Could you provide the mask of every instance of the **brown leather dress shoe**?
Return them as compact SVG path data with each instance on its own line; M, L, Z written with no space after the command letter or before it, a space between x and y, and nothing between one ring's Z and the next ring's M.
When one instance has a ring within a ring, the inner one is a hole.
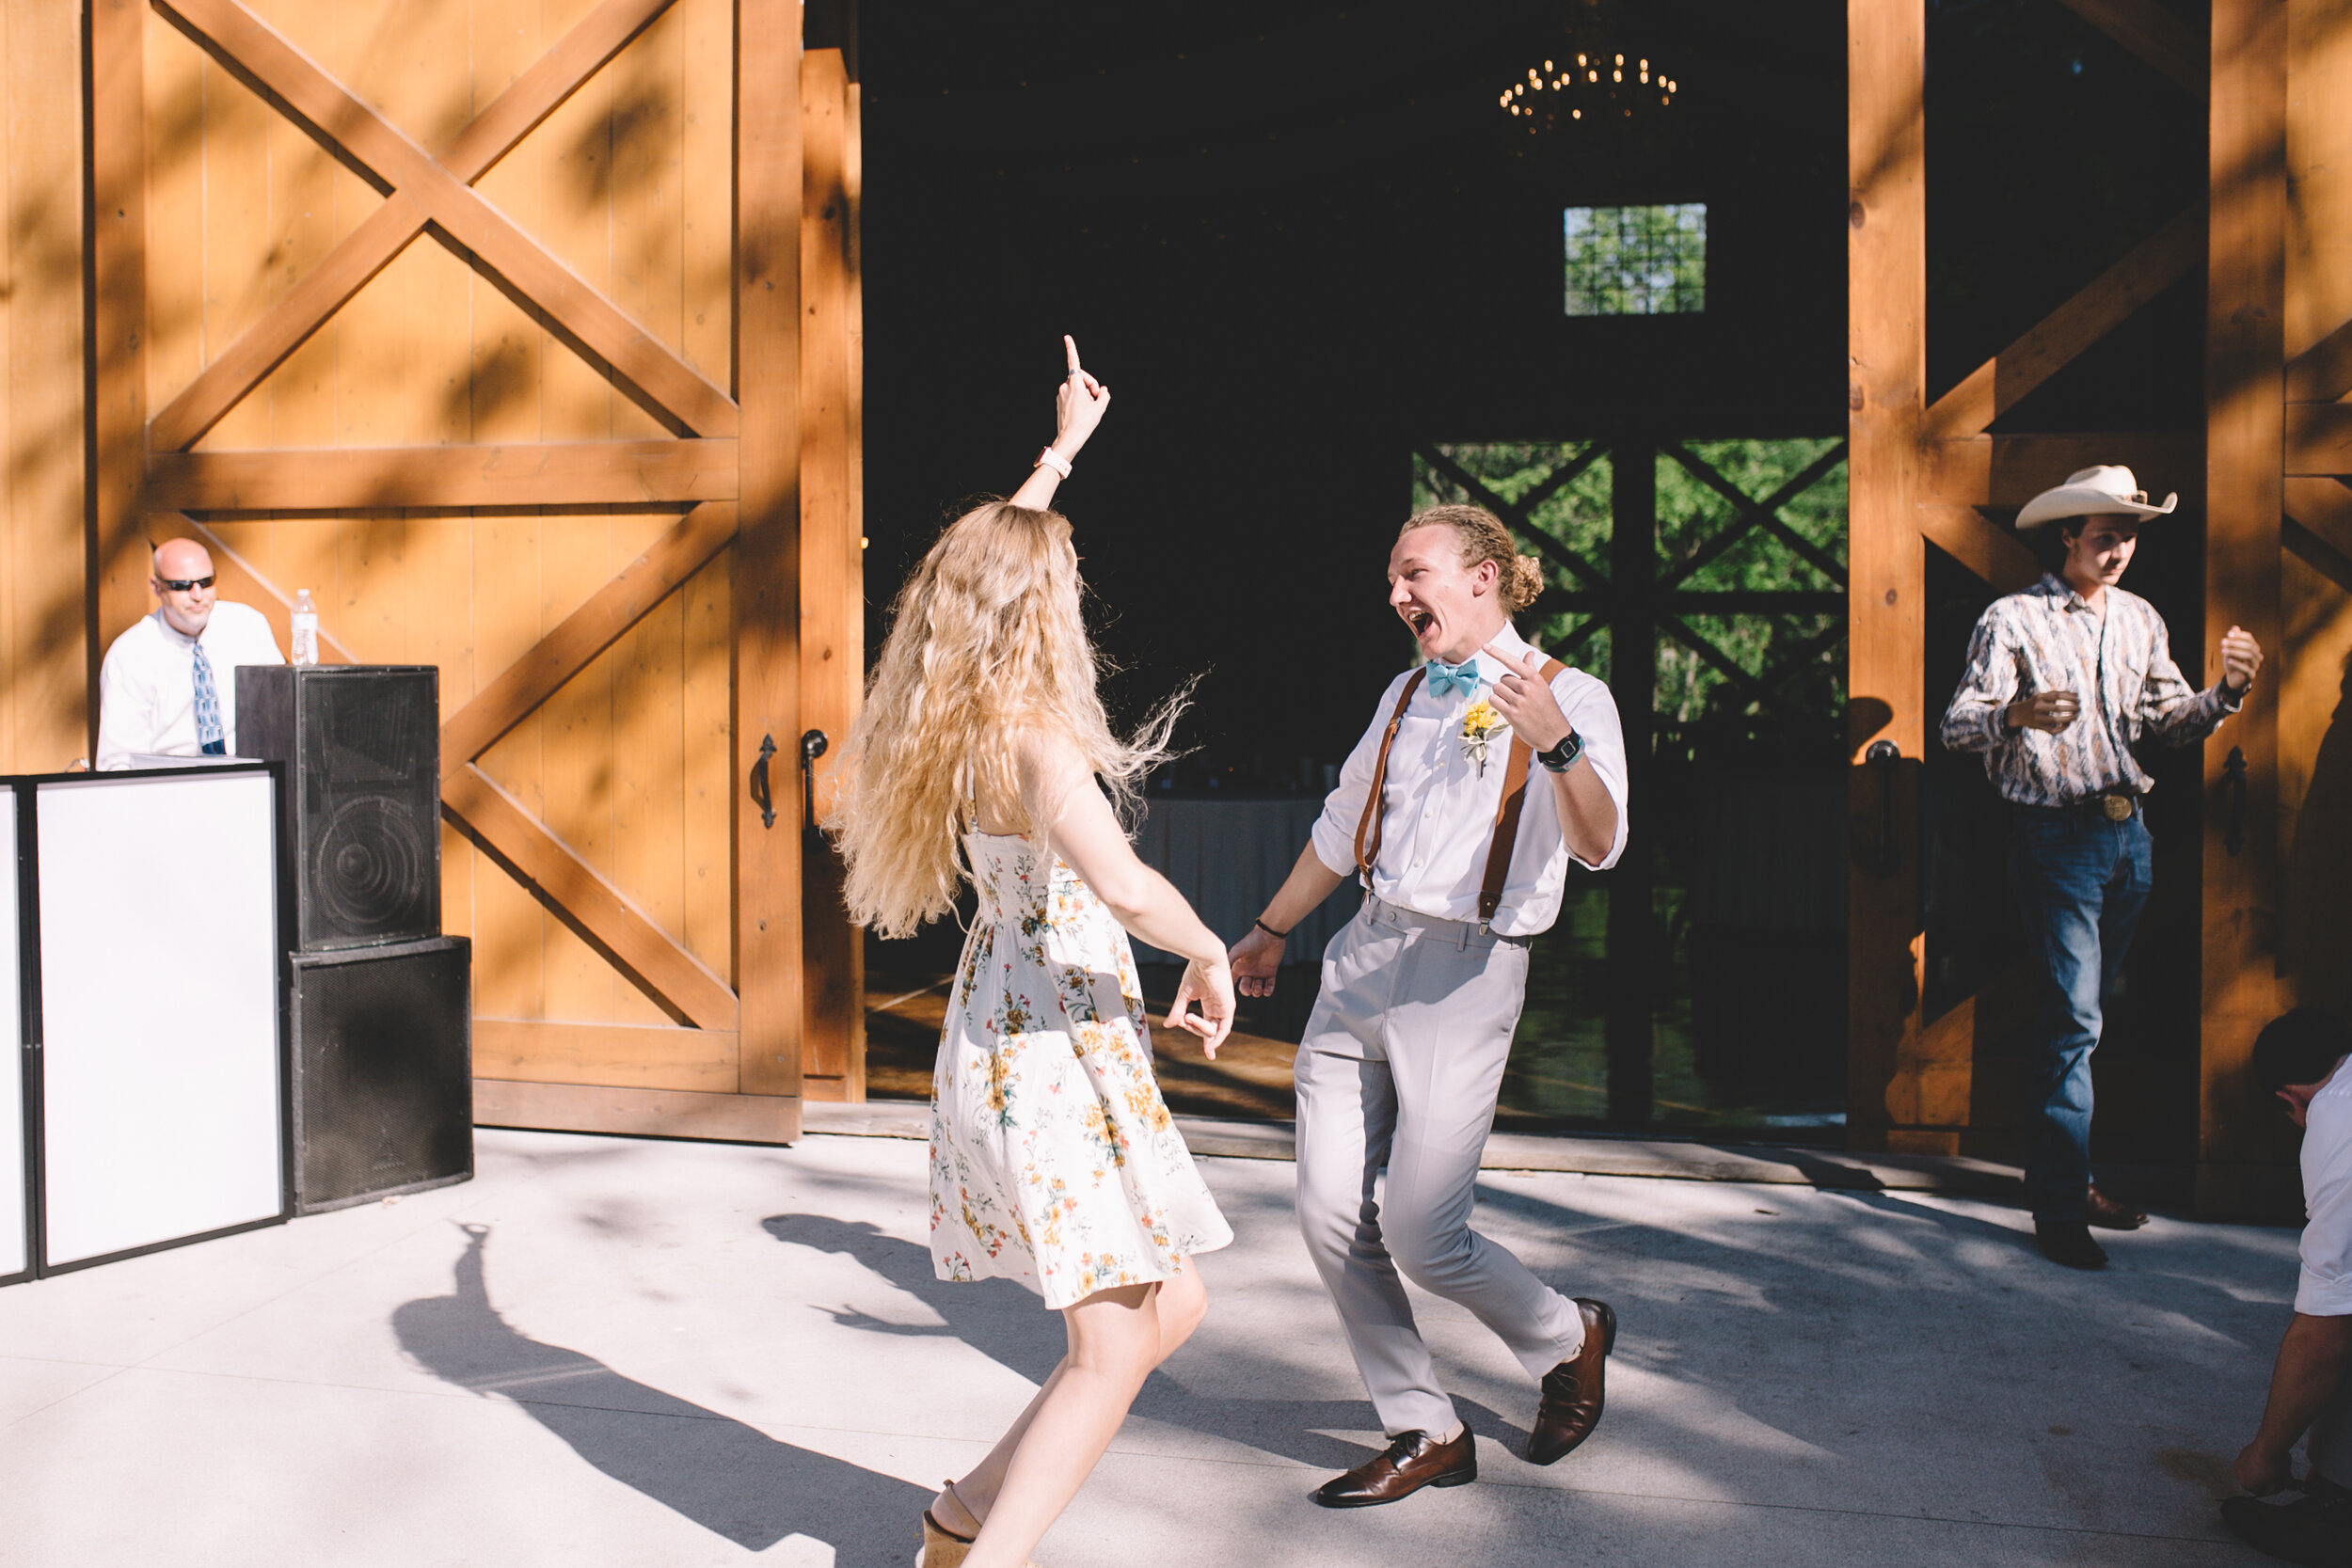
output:
M1574 1298L1585 1323L1584 1342L1576 1356L1554 1367L1542 1380L1539 1405L1531 1432L1527 1459L1537 1465L1549 1465L1568 1453L1588 1437L1602 1415L1605 1402L1605 1361L1613 1346L1617 1322L1610 1305L1591 1298Z
M2270 1556L2314 1568L2337 1568L2352 1560L2352 1495L2316 1476L2306 1483L2306 1495L2291 1501L2264 1502L2250 1497L2231 1497L2220 1504L2225 1523L2242 1539Z
M2088 1191L2086 1220L2089 1225L2108 1229L2125 1230L2137 1229L2148 1223L2148 1215L2106 1197L2093 1185Z
M1311 1496L1317 1504L1329 1508L1369 1507L1396 1501L1425 1486L1447 1487L1467 1484L1478 1477L1473 1435L1466 1429L1454 1441L1440 1444L1423 1431L1414 1430L1400 1433L1382 1454L1326 1483Z
M2086 1224L2036 1220L2037 1241L2045 1257L2052 1261L2071 1268L2092 1270L2105 1268L2108 1256L2090 1236Z

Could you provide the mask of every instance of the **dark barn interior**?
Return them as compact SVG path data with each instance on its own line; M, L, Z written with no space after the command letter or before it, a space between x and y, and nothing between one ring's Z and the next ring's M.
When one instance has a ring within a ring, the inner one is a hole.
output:
M1360 735L1375 693L1411 652L1382 597L1386 546L1418 498L1462 496L1465 473L1515 499L1555 479L1545 554L1555 589L1521 624L1611 678L1635 752L1634 844L1619 869L1584 882L1539 953L1505 1113L1547 1123L1835 1129L1844 1094L1843 482L1847 59L1843 7L1724 3L1087 7L1022 2L989 8L868 8L864 14L869 646L903 572L965 497L1010 490L1045 436L1065 330L1118 401L1061 499L1077 527L1118 710L1134 717L1189 676L1200 677L1168 791L1312 792ZM2042 0L1932 0L1929 8L1931 390L1935 395L2199 194L2203 137L2152 70L2072 13ZM1995 429L2196 430L2201 418L2201 271L2010 410ZM2010 959L2014 942L1991 797L1978 762L1930 750L1930 1012ZM1689 314L1570 315L1562 305L1564 209L1703 202L1705 309ZM2194 1070L2195 1042L2146 1027L2195 932L2194 893L2159 894L2133 959L2134 997L2101 1064L2129 1097ZM1547 60L1581 50L1654 60L1677 92L1658 112L1527 132L1498 96ZM1809 463L1815 564L1706 542L1743 514L1669 451L1695 451L1754 503ZM2185 493L2185 515L2151 541L2131 583L2184 628L2199 614L2197 456L2142 483ZM1987 588L1931 551L1929 710L1939 713ZM953 928L872 951L878 974L948 967ZM1308 985L1244 1022L1295 1039ZM2102 1124L2163 1143L2185 1132L2116 1116ZM2189 795L2195 762L2163 760L2157 777ZM2194 832L2167 833L2159 790L2157 841L2194 860ZM1999 1102L2010 1084L1994 1064L1978 1093Z

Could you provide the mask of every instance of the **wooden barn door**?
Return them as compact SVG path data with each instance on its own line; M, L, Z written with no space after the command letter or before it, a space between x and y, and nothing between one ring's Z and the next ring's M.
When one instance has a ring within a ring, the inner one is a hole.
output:
M846 728L861 669L855 436L854 90L837 35L803 58L803 7L792 0L92 0L95 647L144 612L147 541L191 533L212 547L226 596L256 604L278 625L300 588L319 601L324 657L441 668L445 927L475 942L477 1119L516 1125L775 1139L796 1136L803 1094L858 1092L856 1007L811 1026L809 1000L854 990L856 956L820 873L804 892L803 732Z
M2293 0L2282 11L2236 0L2215 8L2215 166L2257 169L2260 177L2216 182L2212 326L2213 479L2238 499L2226 514L2217 500L2208 542L2207 626L2246 625L2271 652L2240 734L2216 736L2205 756L2212 825L2205 847L2204 1111L2201 1125L2199 1201L2208 1212L2288 1213L2298 1208L2294 1132L2246 1076L2250 1044L2265 1021L2288 1006L2322 1006L2352 1016L2352 125L2342 110L2352 83L2352 19L2321 0Z

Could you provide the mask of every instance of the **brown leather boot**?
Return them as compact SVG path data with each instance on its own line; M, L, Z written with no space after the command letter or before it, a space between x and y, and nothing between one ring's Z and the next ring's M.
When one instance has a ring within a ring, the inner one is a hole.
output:
M2148 1214L2106 1197L2094 1185L2088 1189L2086 1220L2089 1225L2104 1228L2122 1230L2137 1229L2148 1223Z
M1584 1342L1576 1356L1557 1365L1543 1378L1538 1411L1531 1431L1527 1456L1531 1463L1547 1466L1571 1451L1589 1436L1603 1413L1605 1402L1605 1361L1614 1343L1616 1318L1609 1304L1589 1298L1574 1298L1585 1323Z

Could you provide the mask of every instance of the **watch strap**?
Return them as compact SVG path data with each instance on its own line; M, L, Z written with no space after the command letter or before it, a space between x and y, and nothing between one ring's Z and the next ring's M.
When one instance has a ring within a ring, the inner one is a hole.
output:
M1564 772L1572 767L1583 750L1582 736L1571 727L1567 736L1554 747L1536 754L1536 760L1552 772Z

